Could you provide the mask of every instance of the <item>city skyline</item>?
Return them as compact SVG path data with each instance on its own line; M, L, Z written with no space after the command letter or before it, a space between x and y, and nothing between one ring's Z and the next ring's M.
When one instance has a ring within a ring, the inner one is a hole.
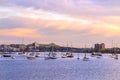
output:
M14 43L22 43L24 38L24 43L31 43L35 41L41 43L49 43L53 42L60 45L66 46L67 42L72 42L74 47L80 47L81 44L90 44L101 43L105 43L107 47L111 47L112 45L112 40L116 43L119 48L120 46L120 34L119 36L120 30L120 1L118 0L112 1L114 0L42 0L36 1L32 0L26 1L28 0L0 0L0 44L9 43L7 44Z

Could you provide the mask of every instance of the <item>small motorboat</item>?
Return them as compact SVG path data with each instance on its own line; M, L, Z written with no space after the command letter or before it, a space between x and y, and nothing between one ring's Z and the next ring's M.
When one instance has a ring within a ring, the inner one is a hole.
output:
M1 56L6 57L11 57L11 55L9 54L4 54Z
M26 56L28 57L26 58L31 60L37 58L34 56Z
M62 58L67 58L67 56L65 55L63 55Z
M95 57L96 55L96 53L94 52L92 52L91 57Z
M66 54L61 57L64 58L73 58L74 57L72 53L68 53L68 51Z
M40 54L36 53L35 57L40 57Z
M26 56L28 60L29 58L31 60L36 58L35 53L31 53Z

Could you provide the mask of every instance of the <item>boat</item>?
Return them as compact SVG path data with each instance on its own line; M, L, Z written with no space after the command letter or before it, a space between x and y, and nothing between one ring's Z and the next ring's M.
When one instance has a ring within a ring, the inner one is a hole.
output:
M90 58L86 57L86 52L84 58L83 56L83 61L89 61L89 59Z
M112 56L111 57L115 59L118 59L118 54L112 54Z
M92 57L102 58L102 53L100 52L94 52L91 54L91 58Z
M117 53L114 59L117 59L118 61L118 56Z
M91 57L95 57L96 55L95 51L94 53L93 51L91 54Z
M110 52L113 52L111 56L113 58L117 60L118 60L117 48L117 44L115 44L115 42L114 44L112 40L112 48L113 47L113 44L115 45L115 47L111 49L113 50Z
M1 53L3 57L11 57L11 52L7 50L6 51L4 47L3 50L3 52Z
M85 51L85 56L83 57L83 61L89 61L89 59L90 58L86 57L86 53ZM86 49L86 44L85 47Z
M39 53L36 53L35 57L40 57Z
M74 57L72 53L73 52L68 52L68 41L67 43L67 47L66 54L63 55L62 58L73 58ZM71 42L71 46L72 48L72 44Z
M27 58L27 59L31 59L30 60L37 58L35 56L35 53L32 53L28 55Z
M6 57L11 57L11 54L7 54L5 53L1 56Z
M72 53L70 52L65 54L67 55L66 56L69 58L73 58L74 57Z
M49 52L48 56L45 56L45 60L52 59L57 59L57 55L54 51L54 46L52 46L52 50L53 51Z
M16 57L14 56L10 57L13 59L16 59Z
M57 59L56 55L58 55L54 52L50 52L47 57L44 58L47 59Z
M78 54L77 57L78 55L77 59L79 60L80 59L79 56L79 52Z
M37 57L33 56L27 56L27 59L31 59L29 60L34 59Z
M65 54L61 57L63 58L67 58L67 56Z
M18 54L22 56L26 56L26 53L24 51L19 53Z
M101 52L97 52L96 55L98 59L102 58L102 53Z

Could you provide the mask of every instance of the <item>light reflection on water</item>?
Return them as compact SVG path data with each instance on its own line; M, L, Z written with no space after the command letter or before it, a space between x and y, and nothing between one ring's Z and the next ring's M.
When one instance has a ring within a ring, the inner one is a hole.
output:
M90 57L90 54L87 54L87 55L90 59L90 61L86 62L82 61L84 54L80 54L80 60L77 60L77 55L76 53L74 58L65 59L59 58L58 59L54 60L45 60L42 57L34 60L27 60L26 57L16 56L16 59L14 60L10 58L0 58L0 80L120 80L120 60L117 60L110 58L109 54L104 54L102 59L99 59ZM60 53L59 57L62 55Z

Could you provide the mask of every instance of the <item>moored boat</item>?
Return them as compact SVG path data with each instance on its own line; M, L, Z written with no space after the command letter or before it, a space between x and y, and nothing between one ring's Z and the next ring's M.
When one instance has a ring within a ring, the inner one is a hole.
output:
M54 52L50 52L47 57L44 58L47 59L57 59L56 55L58 55Z
M6 53L1 56L5 57L11 57L11 54L6 54Z
M83 61L89 61L89 59L90 58L86 57L86 52L84 58L83 56Z
M34 59L35 59L35 56L27 56L27 59L31 59L29 60Z
M35 59L36 57L35 58L35 53L31 53L26 56L28 60L29 59L32 60L30 59Z

